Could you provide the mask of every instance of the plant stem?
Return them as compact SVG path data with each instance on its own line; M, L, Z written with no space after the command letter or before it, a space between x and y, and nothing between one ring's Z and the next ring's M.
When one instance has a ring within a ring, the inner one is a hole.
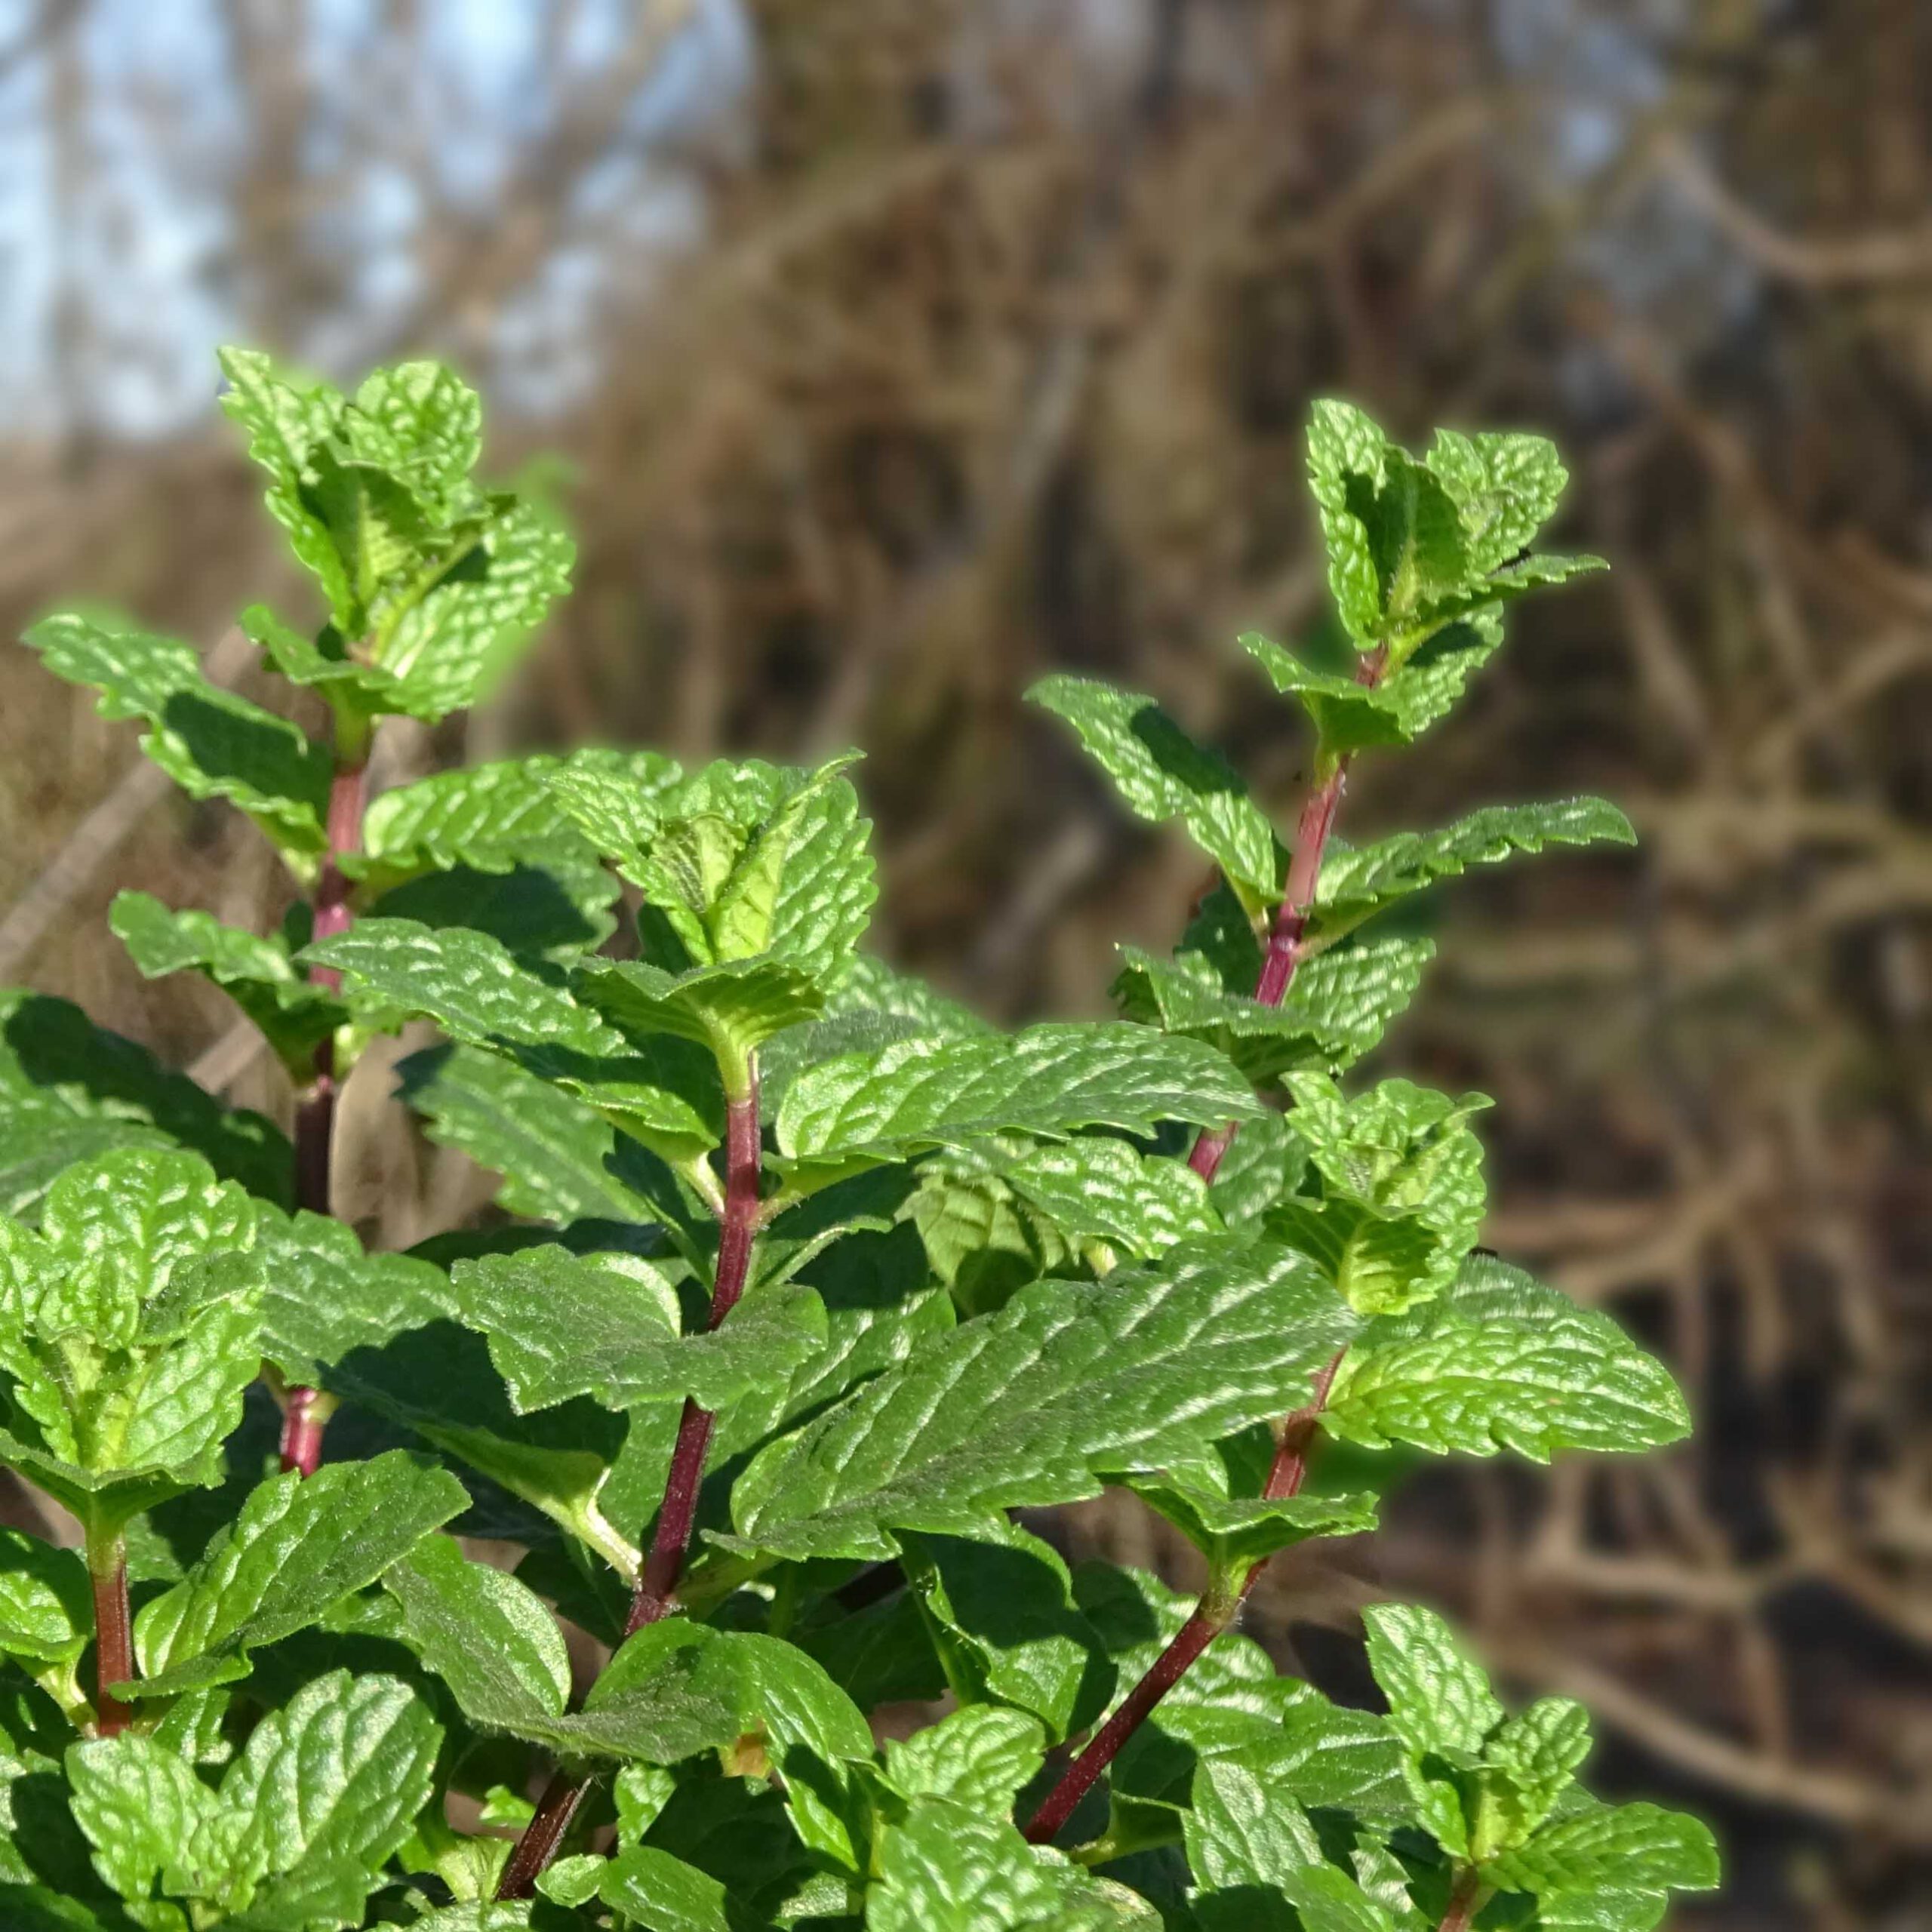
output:
M1317 754L1318 783L1302 809L1282 902L1278 911L1253 996L1259 1004L1278 1008L1290 991L1301 958L1309 918L1315 903L1323 857L1343 792L1351 760L1349 753ZM1201 1131L1189 1156L1189 1166L1211 1184L1237 1130L1232 1123L1220 1129ZM1387 658L1384 646L1359 658L1355 674L1357 683L1372 690L1380 681Z
M694 1521L715 1415L688 1398L685 1404L652 1544L624 1626L625 1637L672 1613ZM755 1060L749 1060L739 1093L727 1097L726 1177L718 1260L706 1327L714 1331L728 1315L744 1291L758 1229L761 1160L758 1084ZM537 1878L552 1861L592 1780L577 1780L560 1770L552 1779L502 1876L495 1896L504 1900L532 1896Z
M343 743L339 727L337 763L331 784L326 816L327 851L313 897L312 937L315 941L337 936L350 926L349 883L339 863L343 855L356 850L361 841L368 744L366 727L359 743ZM294 1133L296 1200L299 1208L322 1215L331 1214L331 1174L338 1082L335 1040L331 1035L318 1043L314 1055L314 1078L297 1096ZM298 1386L287 1391L281 1448L281 1469L311 1475L319 1464L327 1414L316 1413L316 1391ZM340 992L340 973L335 968L317 966L312 971L312 983L331 993Z
M500 1878L495 1896L498 1900L520 1900L534 1897L537 1879L554 1859L581 1804L595 1780L560 1770L553 1775L540 1800L531 1821L519 1839Z
M688 1398L685 1403L654 1540L626 1626L626 1635L671 1612L692 1532L715 1415ZM753 1067L745 1094L727 1101L725 1201L707 1331L715 1330L737 1303L745 1286L757 1229L761 1163L758 1079Z
M96 1692L94 1705L98 1735L111 1737L125 1730L132 1715L127 1706L107 1694L106 1685L131 1681L137 1675L133 1651L125 1546L118 1533L108 1539L88 1538L87 1555L93 1591L96 1639Z
M1339 1351L1315 1378L1310 1402L1289 1415L1281 1424L1275 1455L1262 1493L1268 1500L1290 1499L1299 1494L1306 1475L1309 1454L1323 1411L1346 1351ZM1243 1595L1266 1564L1260 1564L1251 1574Z
M1482 1900L1482 1888L1478 1872L1472 1868L1467 1870L1456 1886L1446 1912L1441 1921L1437 1932L1466 1932Z

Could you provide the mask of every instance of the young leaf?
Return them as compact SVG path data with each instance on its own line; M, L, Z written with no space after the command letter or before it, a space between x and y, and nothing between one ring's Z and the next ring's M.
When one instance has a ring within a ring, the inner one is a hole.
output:
M1096 1469L1157 1466L1246 1424L1286 1412L1305 1398L1310 1376L1352 1332L1352 1318L1301 1257L1277 1247L1225 1238L1179 1244L1156 1260L1089 1286L1046 1281L1022 1292L1000 1313L967 1324L932 1343L916 1362L878 1378L819 1420L762 1451L734 1491L733 1513L739 1538L780 1555L890 1556L894 1527L974 1536L997 1509L1068 1500L1096 1493Z
M1364 1612L1370 1666L1390 1706L1389 1723L1416 1753L1479 1755L1488 1736L1503 1720L1505 1713L1490 1690L1486 1675L1468 1657L1445 1620L1434 1613L1417 1606L1382 1604Z
M1253 1117L1261 1110L1247 1085L1220 1054L1195 1041L1163 1038L1135 1026L1044 1024L1008 1037L904 1040L872 1054L850 1054L811 1069L792 1081L778 1114L777 1137L782 1154L820 1165L888 1159L922 1146L961 1145L996 1134L1023 1132L1052 1137L1097 1125L1150 1134L1164 1118L1208 1126Z
M35 1666L70 1663L79 1657L93 1636L93 1607L86 1564L76 1552L54 1546L17 1528L0 1527L0 1652Z
M1622 811L1602 799L1585 797L1543 804L1487 808L1432 834L1399 833L1360 848L1331 847L1321 874L1310 948L1326 946L1392 903L1475 865L1498 863L1518 853L1537 853L1552 844L1634 844L1635 834Z
M101 1534L112 1534L130 1515L185 1487L219 1480L217 1445L239 1420L242 1395L259 1364L259 1278L245 1263L255 1235L255 1205L237 1185L221 1182L198 1157L177 1152L128 1148L68 1169L50 1191L40 1234L0 1219L0 1359L12 1382L0 1401L0 1454Z
M1273 829L1266 814L1249 798L1241 780L1221 757L1195 744L1152 700L1100 681L1058 674L1034 685L1027 697L1071 724L1088 752L1107 772L1124 804L1140 817L1156 823L1179 818L1195 842L1214 860L1251 910L1271 902L1278 892L1281 862Z
M446 1472L424 1466L400 1450L364 1462L327 1464L306 1480L292 1472L257 1486L231 1526L218 1534L183 1580L143 1606L134 1623L135 1644L143 1675L132 1694L162 1697L246 1675L248 1653L319 1621L342 1598L372 1584L431 1532L461 1513L469 1503L463 1486Z
M573 978L573 992L580 1002L597 1011L629 1038L660 1033L693 1041L711 1051L721 1069L743 1069L754 1051L774 1034L818 1018L823 1011L823 995L803 969L776 957L699 967L675 975L641 961L597 961L584 967Z
M259 1029L291 1075L303 1084L312 1077L315 1049L349 1017L346 1007L297 973L283 943L224 924L205 912L171 910L145 892L123 891L110 907L109 923L137 968L149 979L195 969L226 991Z
M1484 1777L1485 1795L1495 1822L1478 1818L1477 1855L1484 1856L1491 1846L1518 1845L1543 1821L1573 1781L1591 1746L1589 1714L1580 1704L1564 1697L1546 1697L1509 1718L1491 1735L1484 1749L1484 1767L1495 1775Z
M1337 1373L1322 1425L1337 1437L1377 1449L1402 1441L1437 1452L1489 1455L1505 1447L1542 1462L1563 1447L1617 1452L1662 1446L1688 1433L1689 1417L1682 1394L1664 1366L1635 1347L1607 1316L1580 1308L1491 1257L1471 1255L1452 1291L1425 1308L1371 1322Z
M907 1740L886 1745L884 1776L894 1790L907 1800L927 1797L952 1799L983 1814L1008 1816L1018 1794L1038 1770L1043 1761L1047 1738L1038 1719L1022 1712L983 1706L955 1711Z
M1541 436L1512 432L1482 432L1472 437L1438 428L1426 458L1429 468L1443 484L1458 506L1473 566L1481 573L1492 572L1526 549L1553 512L1569 479L1554 445Z
M561 1635L546 1605L513 1577L465 1559L454 1542L438 1537L423 1543L386 1574L384 1584L402 1607L405 1638L429 1668L444 1679L466 1718L478 1726L542 1743L570 1760L611 1758L665 1764L731 1742L739 1734L736 1713L721 1700L693 1689L690 1664L659 1671L648 1681L606 1690L601 1679L595 1709L566 1713L571 1675Z
M1558 1896L1587 1895L1599 1888L1626 1889L1657 1894L1674 1890L1709 1890L1718 1884L1719 1870L1715 1844L1708 1828L1691 1817L1641 1802L1615 1807L1596 1804L1546 1823L1520 1848L1503 1853L1485 1868L1485 1878L1506 1890Z
M1403 1080L1387 1080L1353 1101L1345 1101L1332 1081L1319 1074L1300 1073L1286 1078L1297 1104L1291 1124L1322 1184L1321 1198L1281 1203L1268 1217L1270 1229L1321 1261L1350 1304L1366 1313L1394 1312L1431 1298L1453 1281L1480 1228L1485 1201L1480 1143L1466 1124L1471 1114L1490 1104L1485 1097L1469 1094L1459 1101Z
M311 872L326 847L324 826L330 782L328 754L290 722L207 681L194 648L183 641L71 612L46 618L26 632L24 641L57 675L99 690L98 711L109 719L143 718L150 728L142 740L143 751L192 798L226 798L254 818L300 875Z
M716 1331L685 1337L675 1327L675 1292L648 1262L625 1254L575 1257L558 1246L546 1246L457 1263L451 1275L457 1307L466 1324L482 1333L519 1414L549 1407L583 1394L617 1410L690 1398L713 1411L760 1388L782 1386L826 1342L825 1308L811 1289L791 1284L754 1291Z
M75 1743L66 1753L66 1767L73 1816L94 1847L94 1863L101 1877L120 1898L131 1903L152 1899L157 1880L175 1872L199 1831L222 1808L216 1793L200 1781L192 1767L150 1738L132 1734Z
M187 1077L164 1069L146 1048L94 1024L69 1001L21 989L0 990L0 1212L22 1216L35 1209L57 1176L67 1167L120 1146L183 1146L202 1155L223 1179L234 1180L263 1198L284 1202L289 1198L293 1155L287 1140L260 1115L224 1109Z
M1272 1791L1254 1771L1238 1761L1224 1759L1203 1761L1193 1775L1191 1807L1185 1816L1186 1846L1197 1887L1190 1900L1203 1932L1235 1932L1238 1927L1252 1927L1255 1932L1300 1932L1301 1922L1291 1910L1283 1884L1303 1869L1321 1865L1323 1852L1313 1826L1299 1805Z
M1099 1241L1126 1256L1145 1258L1185 1238L1217 1232L1220 1219L1208 1204L1207 1187L1184 1163L1161 1156L1141 1154L1123 1140L1093 1135L1035 1149L1004 1170L1003 1178L1013 1191L1052 1223L1064 1239L1076 1245Z

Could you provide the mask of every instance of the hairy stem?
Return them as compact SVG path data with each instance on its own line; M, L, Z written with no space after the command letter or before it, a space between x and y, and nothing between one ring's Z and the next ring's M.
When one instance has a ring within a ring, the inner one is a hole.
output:
M560 1770L554 1774L540 1799L531 1823L521 1835L500 1878L495 1896L498 1900L520 1900L534 1897L537 1879L554 1860L581 1804L596 1780Z
M684 1407L654 1540L626 1626L626 1635L670 1613L691 1535L715 1416L688 1398ZM714 1287L706 1329L715 1330L737 1303L744 1288L757 1229L761 1163L758 1080L753 1070L745 1094L728 1101L725 1198Z
M1262 1494L1267 1500L1284 1500L1298 1496L1306 1478L1309 1454L1323 1412L1345 1354L1346 1350L1339 1351L1315 1378L1310 1402L1291 1414L1281 1425L1275 1454ZM1248 1579L1249 1587L1265 1564L1257 1564Z
M312 901L313 940L319 940L344 933L352 923L349 882L339 863L343 855L356 850L361 839L367 743L339 752L326 814L327 852ZM314 1057L314 1078L297 1096L294 1131L296 1199L299 1208L325 1216L331 1213L331 1175L338 1081L334 1040L331 1035L318 1044ZM281 1449L281 1468L309 1475L319 1464L326 1414L316 1413L316 1391L297 1386L287 1392ZM340 990L340 974L335 968L312 968L313 983L332 993Z
M1318 783L1304 804L1299 820L1290 869L1253 996L1257 1004L1272 1007L1281 1005L1291 989L1301 959L1309 919L1314 905L1324 856L1344 790L1351 759L1348 753L1318 758ZM1221 1129L1201 1131L1189 1156L1189 1165L1211 1184L1237 1130L1231 1123ZM1360 657L1355 671L1356 681L1371 689L1380 681L1386 660L1386 647Z
M96 1635L96 1690L94 1705L97 1733L106 1737L124 1730L132 1717L128 1706L107 1694L106 1685L132 1681L137 1675L133 1651L126 1555L124 1540L118 1533L111 1537L88 1541L87 1558L92 1584Z

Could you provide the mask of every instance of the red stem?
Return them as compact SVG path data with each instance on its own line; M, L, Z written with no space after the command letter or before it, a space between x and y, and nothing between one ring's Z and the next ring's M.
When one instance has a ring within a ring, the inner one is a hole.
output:
M688 1398L685 1404L654 1540L626 1626L626 1635L670 1614L691 1536L715 1416ZM753 1070L746 1094L727 1103L725 1202L707 1331L715 1330L736 1305L745 1286L756 1229L761 1164L758 1079Z
M1479 1876L1473 1869L1466 1872L1457 1884L1437 1932L1466 1932L1474 1918L1481 1900L1481 1889Z
M1305 802L1300 818L1283 900L1278 912L1253 996L1258 1004L1280 1006L1291 989L1301 958L1309 917L1315 901L1324 852L1346 785L1351 758L1345 753L1337 755L1326 777ZM1220 1129L1201 1131L1189 1155L1189 1165L1211 1184L1237 1129L1231 1124ZM1355 681L1372 690L1380 680L1386 662L1386 649L1380 648L1358 660Z
M1204 1599L1094 1737L1068 1767L1025 1829L1025 1837L1033 1844L1049 1843L1133 1734L1231 1619L1232 1605L1223 1616L1214 1614Z
M534 1897L537 1879L553 1860L594 1779L578 1777L561 1770L554 1774L538 1803L535 1814L518 1841L500 1877L495 1896L500 1901Z
M314 1054L315 1079L298 1094L294 1125L294 1177L297 1207L324 1216L331 1213L331 1174L337 1089L334 1038L328 1036L318 1043ZM326 816L327 851L313 897L312 938L318 941L346 932L352 922L349 884L339 860L360 844L366 764L360 758L340 764L332 780ZM281 1469L311 1475L319 1464L325 1417L313 1414L317 1391L298 1386L287 1391L281 1448ZM340 971L319 965L311 970L312 983L333 994L340 990Z
M136 1675L131 1636L131 1624L125 1546L118 1535L105 1550L89 1552L96 1631L96 1717L98 1734L107 1737L125 1730L132 1715L128 1706L108 1694L106 1685L132 1681Z

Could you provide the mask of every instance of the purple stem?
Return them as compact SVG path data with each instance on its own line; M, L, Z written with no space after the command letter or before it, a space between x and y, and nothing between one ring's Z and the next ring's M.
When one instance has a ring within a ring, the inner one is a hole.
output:
M89 1550L88 1559L93 1594L96 1638L96 1694L94 1702L97 1734L103 1737L115 1736L125 1729L132 1715L128 1706L107 1694L107 1685L132 1681L135 1676L126 1557L123 1540L117 1534L105 1548Z
M352 922L349 884L339 860L360 844L365 793L365 760L359 757L339 764L331 783L326 819L327 851L312 900L312 939L318 941L345 933ZM331 1173L337 1091L334 1038L320 1041L314 1054L314 1078L297 1096L294 1127L295 1188L297 1207L324 1216L331 1213ZM281 1469L312 1475L320 1463L325 1417L315 1413L317 1391L297 1386L286 1392L281 1450ZM318 966L312 969L312 983L332 994L340 991L340 973L335 968Z
M540 1800L533 1818L518 1841L500 1877L495 1897L500 1900L526 1899L534 1895L536 1881L555 1857L578 1810L595 1780L559 1770L553 1776Z

